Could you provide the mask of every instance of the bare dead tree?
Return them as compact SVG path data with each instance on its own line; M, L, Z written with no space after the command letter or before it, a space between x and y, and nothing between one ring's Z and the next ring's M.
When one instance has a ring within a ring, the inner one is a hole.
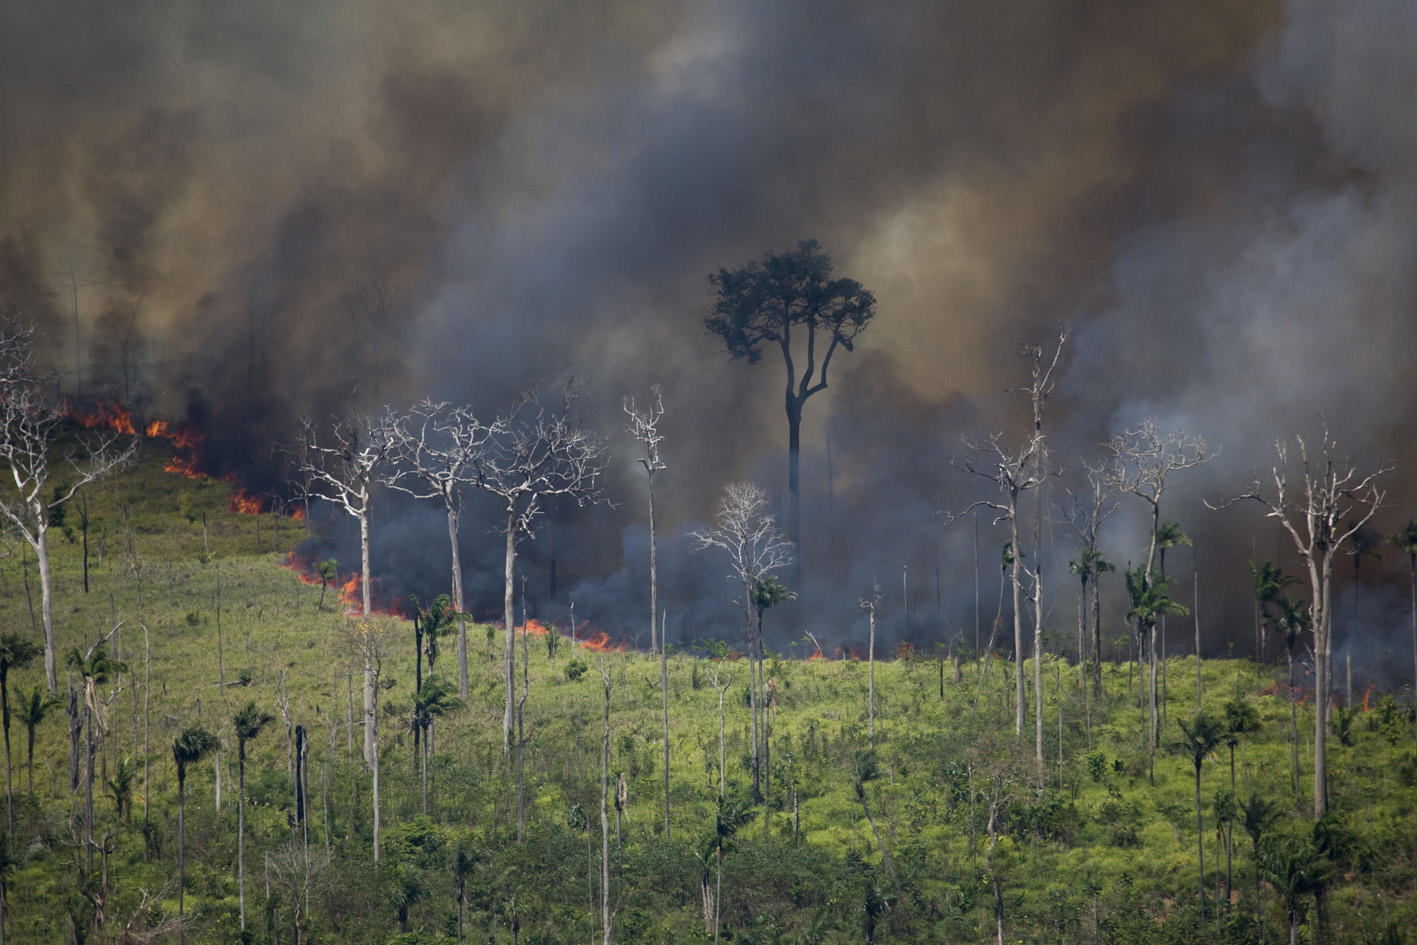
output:
M654 494L654 472L668 468L660 456L659 447L664 438L658 430L658 424L664 413L661 387L657 384L651 387L652 403L641 410L632 398L625 398L623 408L628 417L627 430L643 448L645 454L637 460L647 472L650 551L650 589L651 655L658 649L661 660L661 689L663 701L663 734L665 797L664 819L666 841L670 838L669 759L669 707L667 677L667 641L659 637L656 632L659 616L657 593L657 541Z
M589 428L590 409L585 403L585 382L578 378L564 378L551 387L533 387L491 425L472 459L476 486L503 500L505 512L504 626L505 630L503 667L505 679L504 752L510 751L515 695L514 662L514 566L518 539L534 539L535 524L550 497L567 496L581 506L603 502L601 477L606 461L606 443Z
M373 490L388 460L391 443L391 424L368 414L353 414L332 423L328 438L321 438L313 420L304 418L297 465L307 482L310 495L325 499L355 519L360 528L362 613L366 619L371 614L370 521ZM367 661L364 668L364 698L365 720L364 756L367 766L374 769L374 742L377 734L373 669Z
M1327 812L1326 733L1332 682L1332 576L1334 560L1353 539L1357 531L1369 523L1386 496L1379 479L1395 467L1385 459L1369 472L1361 472L1357 464L1342 456L1325 423L1317 449L1313 450L1296 434L1298 468L1291 468L1289 446L1282 440L1276 443L1276 461L1272 469L1273 490L1266 489L1257 479L1246 493L1216 504L1206 503L1209 508L1225 508L1245 500L1257 501L1266 509L1265 516L1276 520L1293 541L1308 577L1316 675L1314 754L1314 816L1316 821Z
M1170 475L1198 466L1215 458L1202 437L1177 430L1166 430L1154 419L1145 419L1138 425L1112 437L1105 446L1111 455L1107 470L1107 482L1116 492L1133 494L1146 502L1152 511L1147 555L1143 567L1145 587L1156 587L1155 571L1161 527L1161 506ZM1158 708L1158 663L1156 628L1153 624L1148 645L1150 670L1149 693L1149 754L1159 743L1160 730Z
M739 584L743 595L739 605L744 613L750 651L750 677L749 686L752 716L752 755L754 792L761 791L759 712L762 706L762 657L761 640L753 619L756 612L754 597L756 588L773 572L791 564L795 557L794 545L780 532L766 492L755 483L735 482L726 486L715 517L717 528L696 530L690 533L693 552L716 547L727 552L730 559L730 578Z
M111 431L87 431L63 455L62 473L56 460L54 445L64 419L63 411L45 395L49 378L34 373L34 329L10 323L0 328L0 461L8 466L15 490L0 497L0 516L9 521L36 555L41 587L45 673L50 692L57 692L57 665L53 610L53 584L48 551L48 534L53 510L71 501L81 488L129 461L136 449L136 439ZM56 488L55 479L63 480Z
M1033 436L1021 447L1013 449L1005 445L1002 434L994 434L984 440L965 441L970 453L955 462L956 467L980 480L994 483L1001 498L982 500L971 505L965 512L981 506L997 511L994 524L1008 524L1010 531L1010 577L1013 605L1016 700L1015 733L1021 736L1025 717L1027 699L1023 671L1024 652L1023 633L1023 583L1021 561L1023 556L1019 524L1020 496L1040 486L1044 472L1038 457L1042 442Z
M467 639L467 622L459 544L459 527L466 487L476 481L474 456L489 434L489 428L477 419L470 409L424 399L414 406L409 414L391 417L389 423L391 472L383 479L386 485L421 499L440 499L446 512L451 552L452 604L459 615L458 657L459 661L459 698L468 698Z
M1029 394L1033 424L1030 442L1038 472L1038 485L1035 489L1035 509L1033 534L1034 566L1032 570L1034 621L1034 672L1036 759L1041 777L1043 765L1043 698L1042 675L1043 624L1042 533L1044 492L1049 474L1049 455L1043 431L1043 409L1054 388L1053 373L1059 362L1068 334L1067 329L1061 329L1051 361L1045 364L1043 347L1037 344L1025 344L1022 353L1031 360L1029 387L1018 389Z

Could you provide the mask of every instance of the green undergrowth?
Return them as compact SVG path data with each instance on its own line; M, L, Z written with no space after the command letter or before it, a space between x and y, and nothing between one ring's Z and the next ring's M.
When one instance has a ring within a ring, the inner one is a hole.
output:
M83 588L83 535L73 506L52 540L59 653L88 646L117 623L112 650L129 667L99 693L105 719L96 764L94 846L87 845L84 791L70 792L68 717L60 707L38 727L31 794L22 724L11 722L15 815L7 929L19 942L121 941L125 929L152 929L176 914L177 793L171 743L186 726L203 725L221 737L224 751L189 771L185 821L187 942L240 940L234 713L252 699L276 719L247 749L245 933L249 940L313 942L430 942L457 938L457 881L465 881L464 938L477 941L578 942L598 935L605 680L610 679L610 782L623 773L627 798L617 835L614 799L607 808L614 936L618 942L707 942L702 880L720 865L713 853L719 782L719 700L709 677L717 662L679 651L669 658L670 835L665 838L660 663L644 653L600 653L530 637L525 733L523 842L517 843L518 751L502 746L501 630L470 625L468 703L435 723L427 815L409 721L415 680L411 623L376 617L385 650L380 686L380 860L373 858L373 779L361 759L360 661L347 645L360 628L337 597L280 565L305 534L302 522L230 512L228 484L166 473L156 446L133 467L88 488L89 590ZM869 665L861 661L775 660L769 786L761 799L752 790L746 660L724 659L726 794L748 814L722 859L721 940L750 942L981 941L994 937L999 903L1007 942L1277 942L1289 929L1280 890L1266 872L1256 901L1256 852L1243 824L1219 822L1232 779L1231 748L1222 744L1202 762L1205 907L1200 904L1193 760L1176 748L1196 709L1195 661L1170 659L1159 750L1149 760L1136 666L1106 662L1099 694L1067 660L1044 657L1044 760L1036 761L1033 714L1015 735L1010 663L991 659L975 706L980 663L913 659L877 663L874 730L867 703ZM1411 890L1417 878L1417 767L1412 716L1402 700L1378 692L1328 743L1332 818L1349 845L1332 856L1324 924L1331 941L1402 942L1417 922ZM1313 704L1300 704L1296 792L1289 701L1269 693L1282 668L1217 659L1201 665L1204 711L1223 717L1230 703L1251 707L1258 726L1234 741L1234 797L1271 800L1278 814L1265 833L1311 842ZM39 609L34 562L13 539L0 566L0 609L6 626L40 639L29 608ZM295 824L295 760L286 722L307 732L308 819ZM105 787L125 754L136 760L132 810L120 819ZM40 661L9 674L10 703L44 681ZM456 680L456 645L444 640L437 673ZM1317 912L1306 895L1299 920L1308 935Z

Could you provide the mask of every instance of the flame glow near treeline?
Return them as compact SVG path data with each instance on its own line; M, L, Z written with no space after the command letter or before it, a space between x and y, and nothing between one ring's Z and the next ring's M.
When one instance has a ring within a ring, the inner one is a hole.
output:
M188 443L183 474L235 476L255 504L281 487L271 445L292 440L300 419L437 397L492 415L533 379L572 370L588 375L613 452L607 507L556 507L520 556L530 616L566 627L569 606L613 637L648 643L646 487L617 412L622 397L665 387L664 470L657 479L662 591L671 639L737 638L741 623L721 559L688 553L683 534L708 519L726 481L753 478L781 496L786 466L780 363L732 363L701 327L711 299L707 275L812 238L878 297L878 316L804 410L804 582L799 601L767 621L774 646L861 648L866 624L857 602L877 579L889 595L877 616L884 649L986 635L997 611L1001 529L979 516L980 604L976 607L974 518L940 523L984 493L949 465L964 433L1026 434L1024 342L1050 343L1060 322L1073 328L1046 421L1061 497L1103 440L1145 417L1203 436L1220 458L1178 480L1165 511L1196 543L1171 552L1178 599L1191 601L1190 572L1199 570L1203 632L1212 653L1253 646L1247 559L1277 558L1293 569L1293 553L1254 511L1206 512L1200 500L1239 492L1270 467L1276 438L1317 431L1317 411L1355 461L1397 460L1378 530L1391 531L1417 511L1410 484L1417 319L1417 112L1416 7L1400 3L1048 0L1036 4L794 1L785 4L209 2L107 8L65 1L0 9L0 309L40 329L43 359L78 412L165 418ZM1404 653L1406 560L1390 548L1361 562L1361 593L1339 567L1338 650L1370 670ZM386 494L375 505L374 570L385 587L427 599L448 585L441 511ZM470 609L492 615L502 595L495 506L471 495L462 533ZM1045 607L1050 628L1068 636L1075 622L1074 546L1056 514L1044 513ZM1103 554L1120 568L1145 554L1146 511L1125 500L1104 533ZM315 506L310 559L358 560L352 524ZM1107 638L1123 633L1120 577L1105 582Z

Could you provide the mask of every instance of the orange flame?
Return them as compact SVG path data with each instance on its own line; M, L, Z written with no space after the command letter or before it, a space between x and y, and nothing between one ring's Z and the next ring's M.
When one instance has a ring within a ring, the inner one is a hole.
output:
M295 573L302 582L309 585L319 585L323 582L315 572L313 559L308 559L291 550L284 561L280 566Z
M164 471L182 475L194 479L201 479L206 477L198 467L195 460L189 457L173 456L163 467Z
M86 429L108 429L114 432L130 435L136 434L131 411L117 403L95 398L95 413L82 413L73 409L71 405L67 412L70 418Z
M579 645L594 652L602 652L623 653L629 650L628 644L623 640L612 642L608 634L601 630L596 630L586 638L578 641Z
M250 494L247 490L239 488L231 494L228 505L228 510L234 513L253 515L261 515L265 510L265 501L259 497Z
M362 616L363 605L362 582L360 574L355 572L348 579L339 589L339 599L346 607L346 615L351 616ZM401 602L381 593L376 578L371 583L371 610L375 614L403 619L408 619Z
M1374 688L1374 684L1369 684L1363 696L1361 703L1362 711L1366 712L1370 711L1370 698Z
M522 635L543 636L555 631L549 628L544 624L537 620L533 619L526 622L519 631Z

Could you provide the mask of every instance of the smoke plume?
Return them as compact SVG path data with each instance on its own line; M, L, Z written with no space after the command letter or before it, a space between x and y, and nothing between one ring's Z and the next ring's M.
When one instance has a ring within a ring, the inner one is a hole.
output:
M532 609L576 608L611 631L647 637L644 484L617 412L621 398L665 386L665 470L656 484L670 637L734 636L739 624L721 562L687 553L682 533L709 518L724 482L751 477L781 493L786 469L779 363L733 363L702 329L713 272L818 238L838 269L877 293L878 317L805 408L803 589L775 639L783 646L807 629L845 644L861 638L858 599L879 579L888 640L966 640L992 621L1002 532L986 514L947 521L983 494L950 464L964 432L1026 435L1024 343L1050 343L1062 323L1074 328L1046 422L1063 492L1105 439L1146 417L1204 436L1221 457L1181 481L1164 516L1181 522L1196 546L1175 552L1176 574L1198 570L1207 647L1252 646L1246 559L1290 555L1254 513L1207 514L1199 501L1240 491L1271 462L1275 439L1316 429L1318 412L1357 461L1410 460L1417 123L1410 106L1417 14L1403 4L1049 1L1029 4L797 1L775 4L250 2L153 3L119 10L65 1L0 10L0 308L37 326L68 395L117 397L149 416L193 420L207 430L210 466L269 486L272 444L290 440L298 418L444 398L491 415L535 378L587 374L614 445L613 508L552 510L549 528L523 549ZM389 583L421 593L446 581L439 516L388 497L375 532L378 569ZM1045 610L1062 633L1072 627L1075 585L1064 564L1076 551L1055 513L1044 512ZM473 496L463 542L476 607L496 610L499 544L485 533L494 515ZM1145 515L1123 501L1103 552L1119 565L1144 553ZM1401 631L1401 607L1373 607L1347 631L1381 640ZM1391 477L1383 531L1411 514L1402 475ZM1407 562L1390 552L1363 572L1375 586L1398 580ZM348 530L333 526L322 540L351 562ZM976 616L975 518L982 602Z

